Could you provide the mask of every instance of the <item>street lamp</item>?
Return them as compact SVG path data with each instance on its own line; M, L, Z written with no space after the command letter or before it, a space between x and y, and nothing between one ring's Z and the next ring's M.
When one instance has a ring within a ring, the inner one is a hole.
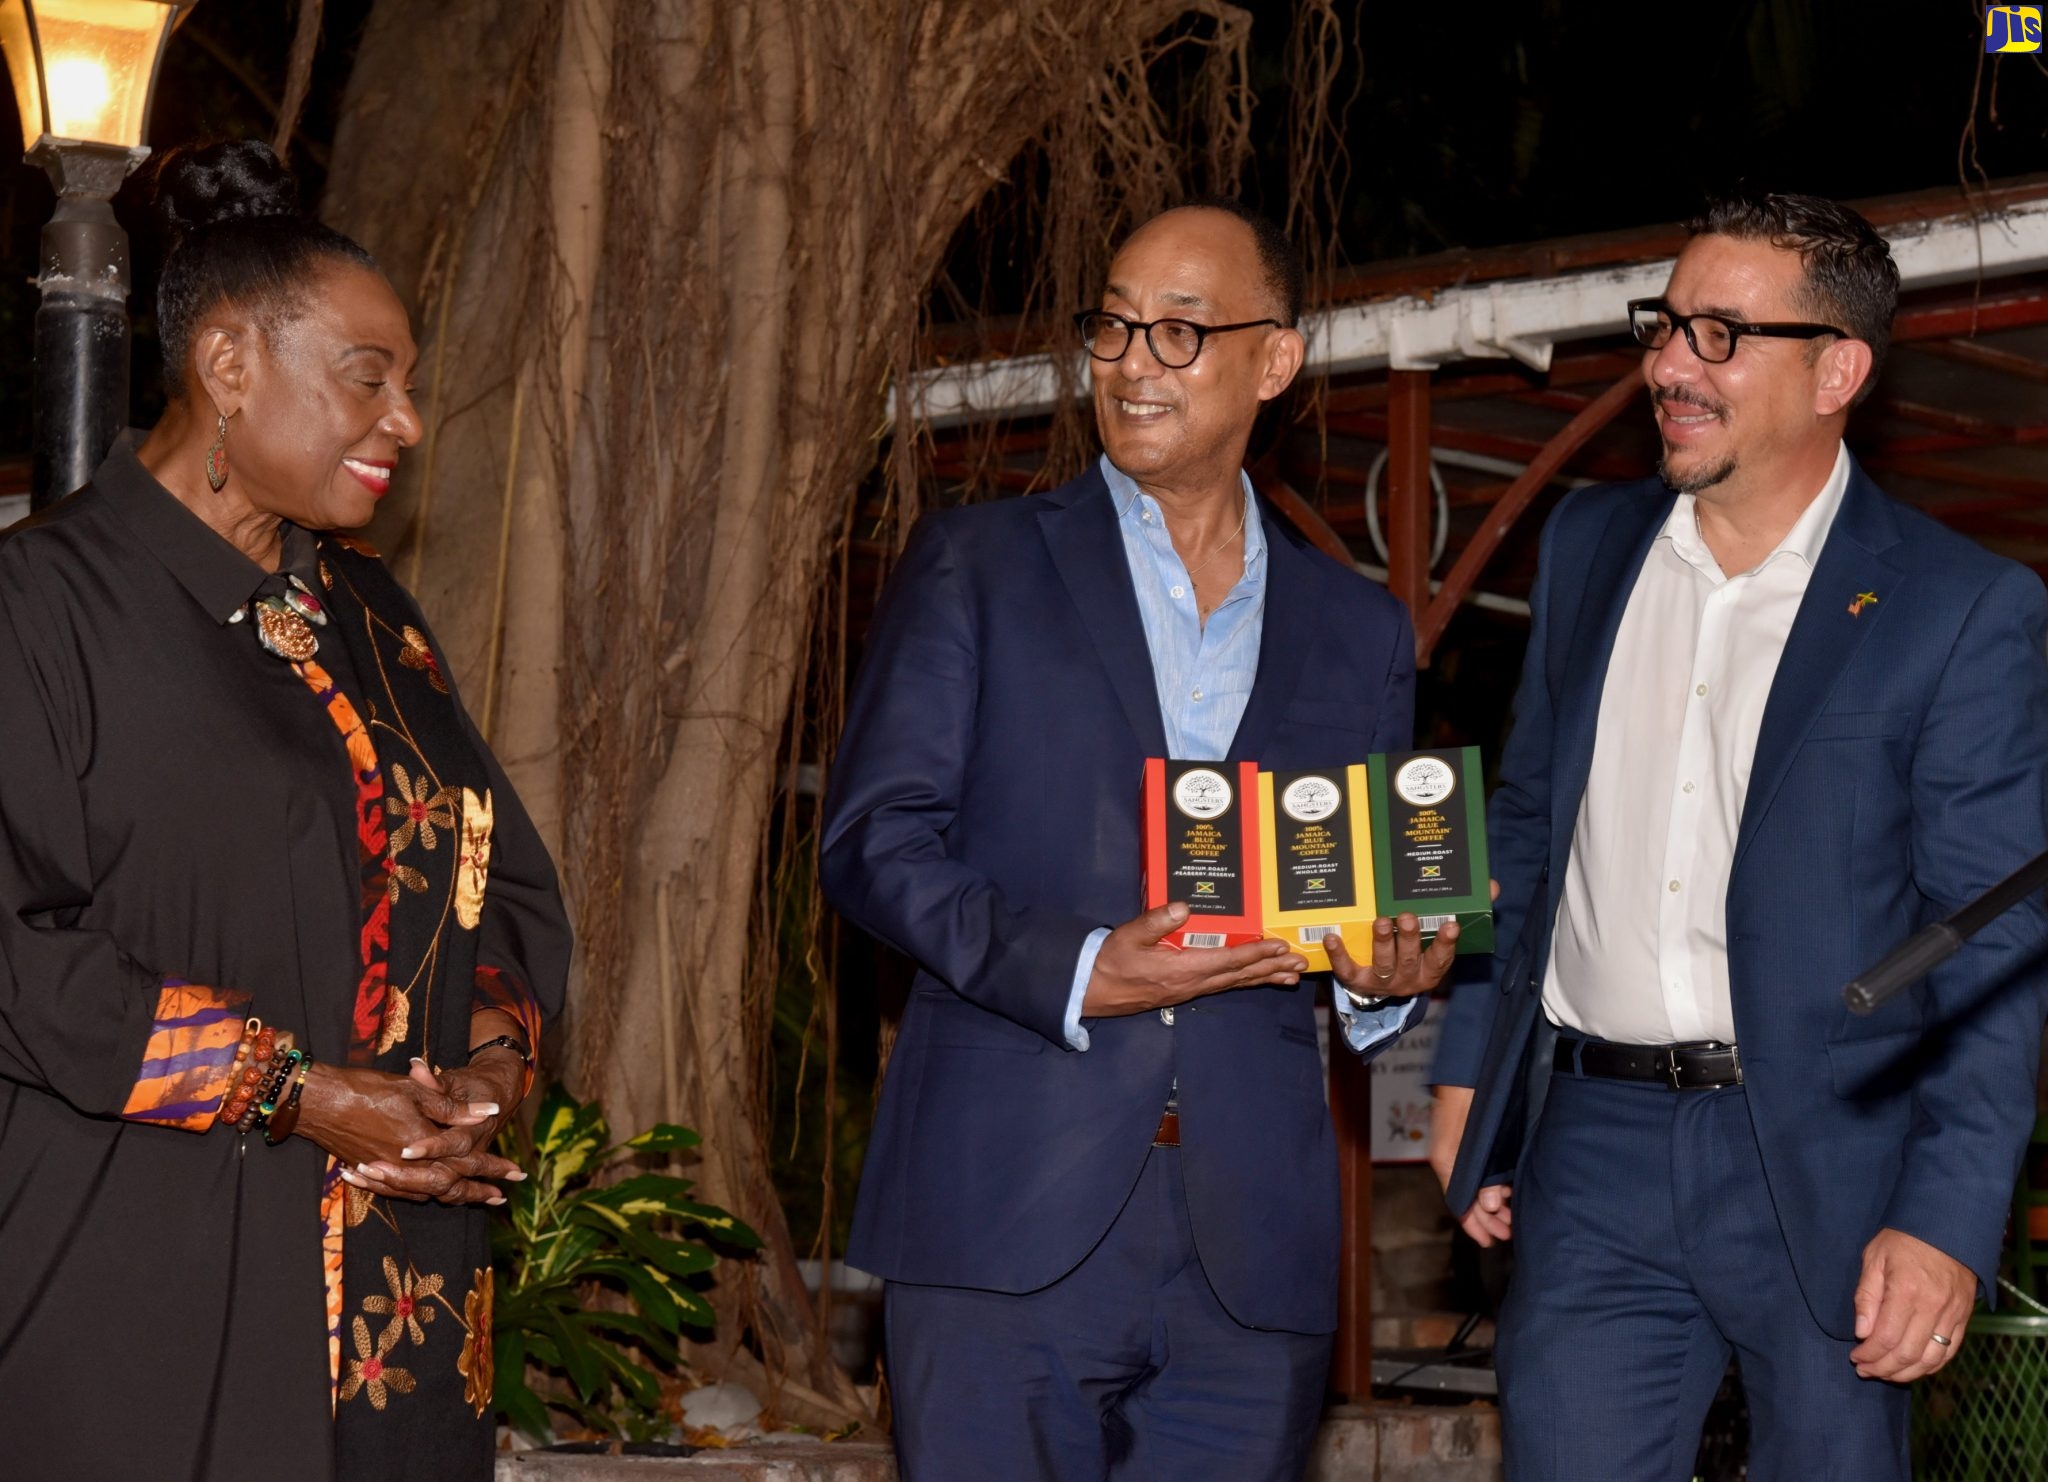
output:
M43 231L38 282L42 297L35 322L36 395L32 503L37 508L82 486L128 421L130 332L126 303L130 273L128 241L109 204L127 175L150 153L143 140L162 52L175 23L197 0L0 0L0 38L21 115L27 160L44 168L58 194L57 208Z

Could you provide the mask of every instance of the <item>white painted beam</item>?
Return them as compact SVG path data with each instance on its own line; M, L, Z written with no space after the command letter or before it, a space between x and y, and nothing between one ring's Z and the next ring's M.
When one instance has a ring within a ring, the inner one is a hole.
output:
M1625 331L1627 300L1660 293L1672 265L1670 258L1614 268L1445 289L1430 300L1409 296L1341 306L1305 316L1309 369L1341 374L1383 368L1424 370L1464 360L1513 358L1539 371L1547 370L1555 344ZM2048 200L2027 203L1980 219L1950 217L1901 225L1888 233L1905 289L1920 289L1985 277L1989 279L2048 268ZM1058 395L1054 361L1049 353L960 364L919 373L915 390L933 427L946 427L1000 416L1026 416L1050 411ZM889 416L895 417L896 390L890 389Z

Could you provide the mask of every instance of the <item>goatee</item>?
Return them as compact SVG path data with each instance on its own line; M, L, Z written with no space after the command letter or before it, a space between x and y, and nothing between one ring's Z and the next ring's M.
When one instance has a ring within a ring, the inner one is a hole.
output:
M1716 462L1703 463L1683 472L1674 472L1668 453L1660 459L1658 471L1660 477L1675 493L1695 495L1728 479L1736 470L1736 459L1732 454Z

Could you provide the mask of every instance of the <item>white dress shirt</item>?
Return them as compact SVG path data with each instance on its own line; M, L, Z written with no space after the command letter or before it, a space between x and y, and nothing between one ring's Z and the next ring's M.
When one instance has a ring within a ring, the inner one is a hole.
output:
M1542 994L1551 1021L1584 1034L1621 1043L1736 1042L1727 966L1726 893L1762 716L1785 643L1846 488L1850 460L1841 448L1830 477L1771 555L1748 573L1726 576L1700 534L1693 495L1681 495L1646 558L1620 624L1602 691L1590 774L1577 817Z

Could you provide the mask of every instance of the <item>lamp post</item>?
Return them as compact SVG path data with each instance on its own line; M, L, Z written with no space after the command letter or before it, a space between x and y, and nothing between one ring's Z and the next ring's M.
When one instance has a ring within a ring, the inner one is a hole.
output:
M42 235L34 339L36 374L32 507L40 507L82 486L128 421L130 328L126 304L130 279L128 239L112 212L111 199L129 173L150 153L143 140L162 53L174 24L197 0L0 0L0 40L19 107L27 160L46 170L59 197Z

